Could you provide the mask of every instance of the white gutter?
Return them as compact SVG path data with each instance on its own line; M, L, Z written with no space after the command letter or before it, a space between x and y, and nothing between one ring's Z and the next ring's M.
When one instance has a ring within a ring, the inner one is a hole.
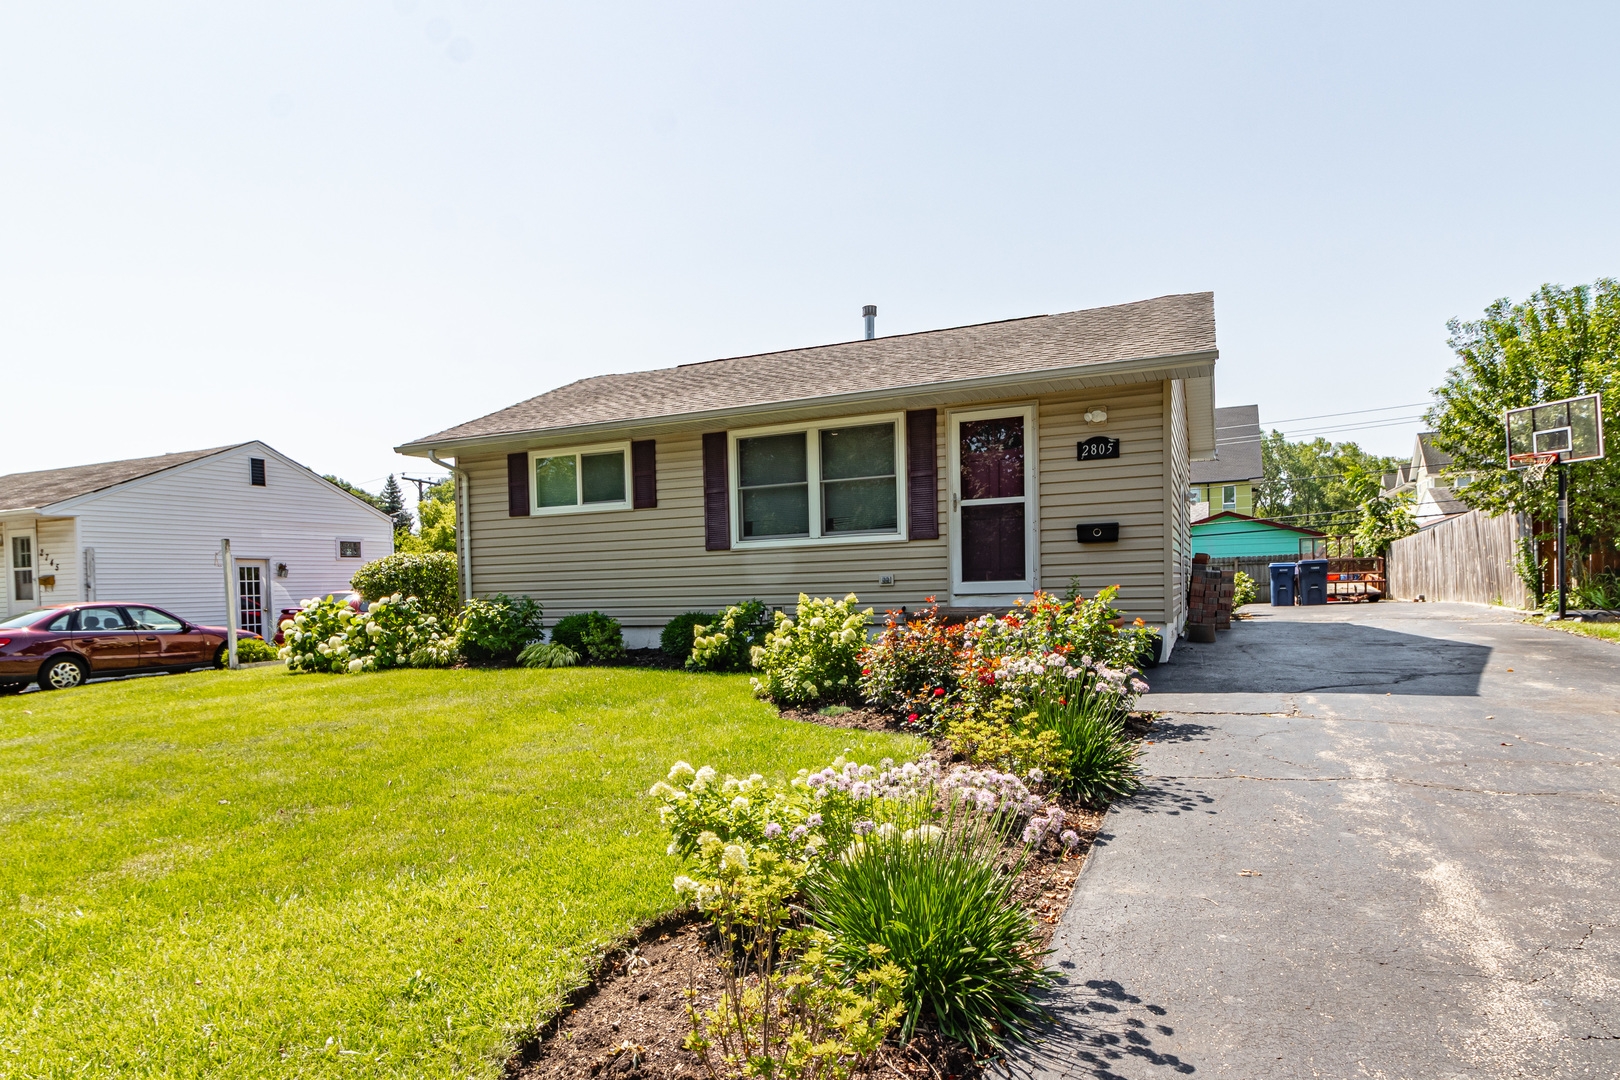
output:
M458 578L462 604L466 603L472 596L471 553L471 518L469 510L469 480L464 470L439 458L436 448L427 450L427 457L435 464L451 473L454 481L454 495L457 520L457 544Z

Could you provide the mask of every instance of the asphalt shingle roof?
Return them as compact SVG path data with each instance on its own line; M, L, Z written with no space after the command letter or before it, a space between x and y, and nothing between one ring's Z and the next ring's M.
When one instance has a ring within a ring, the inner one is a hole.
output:
M1216 457L1211 460L1191 462L1192 482L1196 484L1227 483L1258 480L1264 478L1262 438L1257 404L1216 408L1215 413L1216 435Z
M574 382L480 418L413 441L415 446L584 425L658 419L743 407L775 405L853 393L903 389L999 375L1015 375L1085 365L1213 352L1217 348L1212 292L1171 295L1128 304L719 360L640 372L599 376Z
M0 509L15 509L44 506L111 487L227 450L229 446L72 467L12 474L0 477Z

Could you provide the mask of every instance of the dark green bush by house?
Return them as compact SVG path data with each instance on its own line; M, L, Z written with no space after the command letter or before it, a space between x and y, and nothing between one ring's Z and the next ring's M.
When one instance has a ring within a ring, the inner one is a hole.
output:
M700 625L709 625L717 619L715 615L702 612L688 612L677 616L664 626L660 636L660 649L666 655L676 660L684 662L692 653L695 628Z
M238 663L253 663L278 659L279 649L271 643L257 638L239 637L237 644Z
M594 662L600 662L621 659L625 654L621 627L618 621L597 610L566 616L559 620L553 629L551 637L552 642L566 646L582 658Z
M456 623L457 648L465 658L474 663L512 664L524 648L543 635L542 608L537 602L527 597L514 598L503 594L487 599L472 599L463 609Z
M446 623L454 618L460 605L457 560L455 554L447 552L401 552L379 559L360 568L351 578L351 585L366 601L373 602L388 596L417 597L426 613L434 615Z

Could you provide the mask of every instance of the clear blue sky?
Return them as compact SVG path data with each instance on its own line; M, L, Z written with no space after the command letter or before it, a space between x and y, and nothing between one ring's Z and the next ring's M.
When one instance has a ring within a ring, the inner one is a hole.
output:
M431 471L389 448L580 377L858 337L862 303L879 305L879 333L897 333L1212 289L1217 299L1220 403L1260 403L1263 422L1425 401L1449 364L1444 322L1549 281L1573 284L1620 272L1617 4L536 4L435 0L255 4L155 2L8 5L0 91L0 371L6 386L0 473L261 438L306 464L376 489L389 471ZM1381 452L1408 453L1416 423L1341 433Z

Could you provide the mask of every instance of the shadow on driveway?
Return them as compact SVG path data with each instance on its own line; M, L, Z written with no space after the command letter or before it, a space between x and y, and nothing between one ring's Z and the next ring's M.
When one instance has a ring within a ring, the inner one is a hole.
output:
M1227 693L1282 694L1318 692L1478 697L1481 676L1493 651L1490 646L1395 631L1381 627L1335 620L1315 622L1302 618L1260 618L1242 620L1232 631L1220 633L1212 646L1182 642L1174 652L1170 663L1144 673L1154 693ZM1242 671L1241 685L1234 685L1234 673Z

